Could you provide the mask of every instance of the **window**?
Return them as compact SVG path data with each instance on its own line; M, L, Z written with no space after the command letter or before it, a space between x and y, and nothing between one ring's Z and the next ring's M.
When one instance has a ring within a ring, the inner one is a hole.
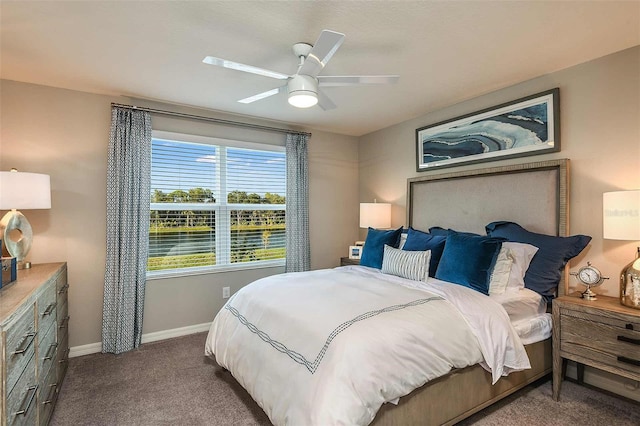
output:
M285 201L286 181L284 147L155 132L152 142L151 192L148 272L150 276L171 273L192 273L232 268L285 265Z

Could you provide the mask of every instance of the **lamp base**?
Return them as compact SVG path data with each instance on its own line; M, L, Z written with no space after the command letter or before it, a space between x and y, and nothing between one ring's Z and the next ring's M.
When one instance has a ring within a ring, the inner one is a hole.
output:
M32 244L33 234L32 228L29 222L21 212L16 210L11 210L4 215L0 222L0 228L3 241L8 252L11 256L16 258L18 264L23 264ZM17 269L25 269L20 267Z
M640 309L640 247L638 247L637 256L635 260L625 266L621 273L620 280L620 300L621 304L636 309Z
M17 264L17 269L21 270L26 269L31 269L32 265L32 263L28 261L22 261Z

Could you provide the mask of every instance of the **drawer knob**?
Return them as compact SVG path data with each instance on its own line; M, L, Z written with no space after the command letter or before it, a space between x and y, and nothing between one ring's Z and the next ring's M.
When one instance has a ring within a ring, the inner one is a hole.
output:
M35 385L28 388L27 394L25 396L18 411L14 413L14 416L22 415L26 415L30 408L36 395L38 387L39 386Z
M44 312L43 311L41 315L44 316L42 317L50 315L51 313L55 311L56 306L56 302L54 302L47 306L47 307Z
M68 283L66 284L58 290L58 294L61 294L67 291L69 287L69 284Z
M634 330L634 325L630 323L629 323L625 325L625 328L629 330Z
M629 337L619 335L618 337L617 335L617 340L624 342L630 343L636 345L640 345L640 339L629 338Z

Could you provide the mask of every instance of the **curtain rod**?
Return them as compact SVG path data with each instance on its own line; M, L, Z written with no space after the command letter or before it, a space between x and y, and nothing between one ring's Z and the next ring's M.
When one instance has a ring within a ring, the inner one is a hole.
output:
M243 127L258 130L282 133L287 133L301 135L311 137L311 133L266 126L221 119L190 114L176 112L157 109L145 107L141 107L116 103L111 103L111 107L116 107L125 108L144 111L157 114L197 120L202 121L206 121L225 125Z

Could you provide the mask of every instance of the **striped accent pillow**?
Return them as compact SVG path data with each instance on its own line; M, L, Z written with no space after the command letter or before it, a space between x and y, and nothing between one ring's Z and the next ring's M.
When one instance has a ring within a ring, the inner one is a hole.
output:
M384 248L384 253L381 272L413 280L426 282L428 278L428 273L431 251L406 251L398 249L385 245Z

